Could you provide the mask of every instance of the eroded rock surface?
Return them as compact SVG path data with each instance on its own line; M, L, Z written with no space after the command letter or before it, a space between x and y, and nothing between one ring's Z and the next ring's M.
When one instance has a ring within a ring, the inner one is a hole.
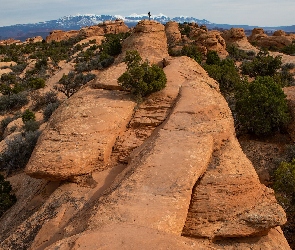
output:
M39 139L32 156L26 168L26 173L37 178L43 178L51 180L63 180L71 178L75 176L84 175L105 167L109 160L110 154L115 141L118 135L123 132L131 117L135 103L129 100L124 93L102 90L90 89L86 87L64 102L51 118L47 127L44 131Z
M140 54L143 60L148 59L150 64L157 64L162 65L163 58L166 58L168 55L167 42L167 38L165 33L165 29L164 25L154 21L143 20L138 23L135 27L131 36L124 40L122 49L123 53L117 59L118 62L121 62L125 56L126 50L137 50Z
M180 42L181 42L182 39L181 34L179 28L179 24L177 22L173 21L168 21L165 26L165 30L167 38L168 45L170 46L174 46Z
M115 34L122 33L130 31L129 30L128 26L121 20L118 20L114 21L106 21L100 24L83 28L80 30L67 31L57 30L52 31L49 36L46 37L46 42L66 40L70 38L75 37L79 35L84 37L87 38L87 37L102 36L106 34Z
M36 149L27 167L27 171L39 177L46 176L55 180L91 172L96 185L80 186L75 183L60 183L34 180L30 176L19 186L23 187L31 182L35 186L26 192L20 201L0 219L0 249L65 249L173 249L290 249L278 226L283 224L286 220L284 211L275 201L273 192L260 183L251 163L243 153L235 136L232 116L225 100L220 93L218 83L209 77L204 70L192 59L185 57L166 58L165 72L168 80L166 88L154 94L133 112L134 102L130 101L125 92L114 90L93 89L90 84L78 92L64 103L53 116L39 141ZM140 53L150 61L162 58L167 52L167 46L156 40L165 37L164 29L155 22L144 21L140 26L134 40L128 40L140 48L139 43L148 48L141 48ZM113 77L110 70L103 73L112 81L124 65L115 65ZM108 168L98 169L108 163ZM36 205L28 208L26 204ZM8 224L15 219L10 228Z
M254 28L250 37L248 38L251 43L255 43L257 46L267 48L272 48L270 47L277 48L281 48L292 44L292 43L295 39L293 35L288 35L284 32L280 30L279 31L275 31L272 36L267 36L269 35L265 34L263 29L261 28Z
M75 30L69 31L55 30L51 32L50 33L46 38L46 42L48 43L54 41L58 42L60 41L67 40L74 37L78 36L79 32L80 31Z
M245 33L243 28L232 28L229 30L227 30L222 33L222 37L224 38L227 45L228 46L233 45L243 50L252 51L258 52L258 49L251 45L248 40Z

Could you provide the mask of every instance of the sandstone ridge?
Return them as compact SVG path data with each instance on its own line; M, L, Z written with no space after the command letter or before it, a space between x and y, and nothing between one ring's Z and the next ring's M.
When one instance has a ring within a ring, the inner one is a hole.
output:
M87 38L87 37L102 36L106 34L115 34L123 32L127 32L129 29L127 25L122 21L121 20L118 20L114 21L106 21L100 24L93 26L83 28L80 30L65 31L59 30L55 30L51 32L50 31L50 35L46 37L46 42L66 40L70 38L75 37L79 35L84 37Z
M276 202L273 191L261 184L251 163L243 153L235 135L233 120L229 107L220 93L218 83L209 77L200 65L188 57L167 58L168 51L164 26L153 21L142 21L125 42L123 52L132 47L138 49L142 57L154 62L159 62L165 58L164 70L168 81L165 89L153 94L143 103L134 110L135 102L131 101L129 94L115 89L101 89L108 85L106 81L100 84L93 82L68 99L55 113L41 137L26 169L30 175L51 180L38 180L28 176L20 178L18 182L18 203L0 219L0 248L5 250L14 248L39 250L44 249L182 249L290 249L279 227L286 222L286 216L283 210ZM117 64L104 73L111 81L111 85L115 85L114 80L123 67L119 57ZM88 174L93 174L81 184L64 182L51 182Z
M275 48L279 48L279 49L292 44L292 43L295 39L294 35L293 34L289 35L284 32L285 31L279 30L274 32L272 36L268 36L264 31L262 28L255 28L252 30L252 34L248 37L248 39L251 43L255 43L257 46L267 48L271 48L271 47Z

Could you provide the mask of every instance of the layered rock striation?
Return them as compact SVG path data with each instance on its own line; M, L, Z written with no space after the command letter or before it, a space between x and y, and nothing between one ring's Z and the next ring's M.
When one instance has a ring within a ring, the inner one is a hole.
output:
M272 191L261 184L253 167L242 151L235 135L233 120L229 107L219 91L218 83L209 77L202 67L188 57L167 58L167 44L162 41L166 38L163 25L150 21L142 21L123 47L125 51L130 48L138 49L143 58L156 62L165 58L164 70L168 80L166 88L150 96L145 102L133 109L135 104L125 92L115 89L100 89L109 85L101 79L100 84L93 82L68 99L54 114L39 141L26 170L30 175L51 180L60 180L91 173L96 185L80 186L75 183L44 182L29 177L25 178L26 185L31 182L36 189L28 191L11 210L0 219L0 249L26 249L147 249L290 249L279 227L287 220L282 208L277 204ZM111 81L110 86L115 85L114 78L123 68L123 64L116 64L112 75L110 70L103 73Z

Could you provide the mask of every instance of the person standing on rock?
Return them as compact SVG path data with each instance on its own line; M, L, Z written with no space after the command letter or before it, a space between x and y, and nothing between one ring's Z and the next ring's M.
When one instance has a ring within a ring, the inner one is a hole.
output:
M148 12L149 22L150 20L151 15L150 12Z

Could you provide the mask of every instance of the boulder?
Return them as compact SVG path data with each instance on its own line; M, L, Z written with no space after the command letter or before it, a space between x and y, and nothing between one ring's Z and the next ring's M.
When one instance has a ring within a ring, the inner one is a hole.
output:
M127 50L137 50L141 56L143 60L148 60L152 64L158 64L163 67L163 58L168 57L167 38L165 32L165 26L155 21L142 20L135 27L131 35L126 39L125 39L123 43L122 54L118 56L116 62L122 62L125 56Z
M170 46L174 46L180 42L181 42L182 38L181 39L181 34L179 28L179 24L177 22L173 21L168 21L165 26L165 30L167 38L168 45Z
M63 103L53 115L39 139L31 158L25 170L27 174L36 178L43 178L49 180L64 180L91 173L95 170L100 169L104 169L108 163L111 151L116 139L125 128L131 117L135 103L129 100L125 93L119 92L113 92L88 88L84 88Z
M222 37L223 37L225 41L227 46L231 46L232 45L237 47L240 49L250 51L258 51L255 47L250 44L247 38L243 28L231 28L230 30L226 30L222 33Z
M209 31L203 27L199 27L196 25L191 27L191 32L190 30L189 38L193 40L193 43L197 45L199 47L205 52L205 55L208 51L212 50L217 52L221 58L225 58L228 54L226 50L226 44L224 39L221 35L221 32L214 30Z

